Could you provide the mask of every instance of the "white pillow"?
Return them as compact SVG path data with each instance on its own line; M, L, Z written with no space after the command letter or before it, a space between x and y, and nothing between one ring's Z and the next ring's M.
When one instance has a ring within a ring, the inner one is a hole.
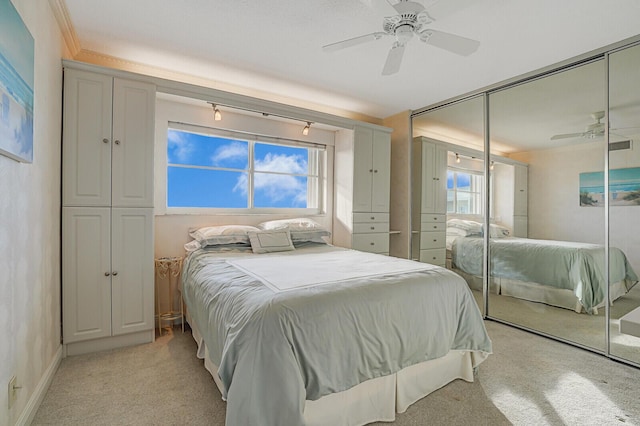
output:
M468 220L456 219L451 219L447 221L447 228L456 228L465 231L467 236L471 235L482 234L482 224L472 221Z
M495 238L500 238L509 237L510 235L510 230L507 228L503 226L495 224L490 224L490 237Z
M446 228L446 235L449 236L457 236L455 237L461 236L463 237L468 235L467 231L457 228L453 227L450 227Z
M214 245L244 243L249 243L249 238L248 233L259 231L259 229L253 226L239 225L223 225L221 226L213 226L200 228L190 232L189 235L200 244L200 247L204 247Z
M257 254L295 250L291 238L289 228L281 228L281 229L257 231L248 233L253 252Z
M331 232L321 225L313 220L308 218L295 218L289 219L275 220L263 222L258 225L258 228L265 230L288 228L290 231L291 238L294 243L304 242L308 241L320 243L326 243L326 241L322 238L331 236Z

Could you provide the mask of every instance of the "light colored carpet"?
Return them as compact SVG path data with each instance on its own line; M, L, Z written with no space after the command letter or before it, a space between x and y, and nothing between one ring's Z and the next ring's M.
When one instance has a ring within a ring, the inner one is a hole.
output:
M404 414L397 414L396 425L640 425L640 370L613 361L598 355L488 320L485 324L494 344L494 353L481 366L474 384L457 380L414 404ZM43 402L32 425L224 425L225 405L212 379L195 355L195 343L189 334L174 329L173 333L164 335L151 344L64 359Z

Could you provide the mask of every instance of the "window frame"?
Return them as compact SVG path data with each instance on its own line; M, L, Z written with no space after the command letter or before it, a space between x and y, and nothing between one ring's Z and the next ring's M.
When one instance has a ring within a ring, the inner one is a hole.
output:
M166 137L167 141L165 147L164 154L167 158L164 169L165 179L165 214L230 215L236 214L243 215L320 215L326 213L325 187L327 179L327 145L319 143L308 142L285 138L262 135L239 131L232 131L199 125L168 121ZM247 172L247 208L205 207L173 207L168 205L169 195L169 184L168 173L169 167L180 167L198 169L242 171ZM170 130L182 131L220 138L236 140L248 143L248 168L244 170L222 167L175 164L169 163L167 155L168 145L168 134ZM279 174L289 176L303 176L307 178L307 200L315 200L317 207L298 208L292 207L285 208L277 207L254 207L255 197L254 182L256 173ZM281 172L267 172L255 170L255 144L263 144L304 148L308 148L308 174L301 174ZM312 184L315 179L318 185ZM317 169L317 173L313 173Z
M446 215L484 215L484 205L483 201L484 191L484 173L479 171L459 168L448 166L446 172L453 172L453 188L447 188L447 194L451 191L453 191L453 212L448 210L449 203L447 199L447 208ZM463 193L470 194L470 198L477 195L480 202L476 203L479 207L479 211L475 212L460 213L457 211L458 199L458 192ZM469 190L469 191L464 190L460 191L457 184L457 177L459 173L473 176L470 183L471 188L473 188L475 179L480 182L480 187L478 191Z

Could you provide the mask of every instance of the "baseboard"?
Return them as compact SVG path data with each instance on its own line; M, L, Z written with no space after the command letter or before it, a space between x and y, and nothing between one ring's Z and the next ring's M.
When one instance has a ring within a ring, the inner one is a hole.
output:
M16 423L17 426L26 426L31 424L48 390L62 359L63 348L60 344L52 361L40 380L35 390L32 394L27 404L21 414Z

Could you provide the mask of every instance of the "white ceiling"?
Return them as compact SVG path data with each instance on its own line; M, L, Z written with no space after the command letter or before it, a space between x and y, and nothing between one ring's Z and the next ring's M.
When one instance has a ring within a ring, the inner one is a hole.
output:
M432 28L481 41L479 50L467 58L458 56L413 39L408 43L400 73L382 77L381 71L393 39L386 38L333 53L323 53L321 46L348 38L380 31L385 8L393 15L393 10L381 0L275 0L271 1L227 0L63 0L82 49L134 62L208 79L240 88L253 89L280 99L286 98L382 118L409 109L418 109L585 53L636 35L640 16L640 0L618 0L611 2L592 0L422 0L436 20ZM447 6L455 11L437 16Z

